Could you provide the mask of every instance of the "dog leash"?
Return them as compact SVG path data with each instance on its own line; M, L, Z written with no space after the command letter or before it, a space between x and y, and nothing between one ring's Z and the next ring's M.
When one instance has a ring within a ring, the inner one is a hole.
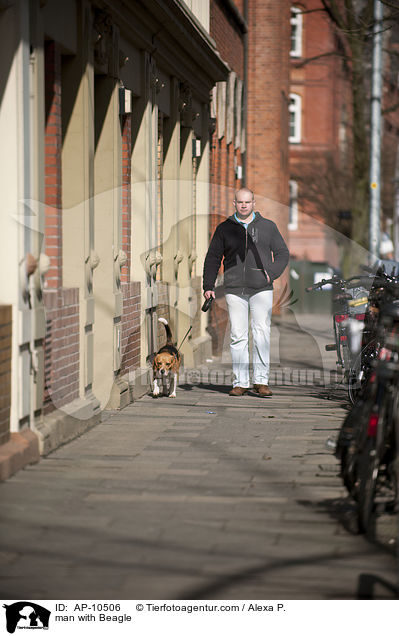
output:
M188 335L192 329L193 327L191 324L183 339L180 344L180 345L177 350L178 351L180 351L180 349Z
M206 300L205 301L201 308L203 312L207 312L211 305L213 300L213 297L211 297ZM178 351L180 351L180 349L188 335L192 329L194 325L190 325L190 326L179 346L177 350Z

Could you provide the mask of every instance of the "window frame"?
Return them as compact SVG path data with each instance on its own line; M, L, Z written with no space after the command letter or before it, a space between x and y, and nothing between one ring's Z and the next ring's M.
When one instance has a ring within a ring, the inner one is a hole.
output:
M291 132L291 114L295 115L294 116L294 134L289 134L288 138L289 143L297 144L301 143L302 139L302 98L300 94L294 93L290 93L289 98L289 133Z
M290 42L290 56L293 57L298 58L302 57L302 44L303 22L303 18L302 9L297 6L292 6L290 12L291 12L290 23L291 27ZM296 27L296 31L293 37L293 27Z
M287 227L289 231L293 231L298 229L298 182L294 180L290 179L289 182L289 219Z

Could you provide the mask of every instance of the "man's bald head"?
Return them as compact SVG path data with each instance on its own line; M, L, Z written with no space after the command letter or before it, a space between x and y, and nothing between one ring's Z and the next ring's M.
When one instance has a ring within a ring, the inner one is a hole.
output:
M254 208L255 203L254 194L249 188L244 187L236 191L235 196L233 203L237 214L239 219L245 219L252 215Z
M242 196L241 195L251 196L252 201L254 199L254 195L253 191L248 188L244 187L235 192L235 201L238 201L238 198Z

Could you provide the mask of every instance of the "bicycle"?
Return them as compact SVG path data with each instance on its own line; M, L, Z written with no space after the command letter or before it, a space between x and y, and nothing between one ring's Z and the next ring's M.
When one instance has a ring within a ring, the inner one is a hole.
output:
M337 351L337 364L344 370L344 377L348 384L348 395L352 402L353 399L353 393L350 386L350 379L353 375L352 369L356 361L356 355L354 356L349 345L349 339L352 332L350 329L351 321L355 321L361 330L363 326L368 299L368 293L367 286L370 286L371 280L370 276L357 275L347 279L343 279L337 276L328 279L324 279L306 288L307 292L321 289L327 285L333 285L332 308L332 315L334 339L334 344L327 344L325 347L326 351Z
M366 312L360 317L364 320L360 347L358 338L356 345L353 344L353 320L347 321L347 331L349 346L351 353L351 363L348 376L348 392L350 401L354 404L361 393L363 387L367 381L373 364L377 358L380 346L378 335L378 319L381 305L395 299L395 292L392 291L397 283L397 277L386 273L384 267L379 267L375 273L369 268L362 266L371 273L370 278L372 282L368 295ZM357 304L357 300L349 300L348 304L351 308ZM357 333L358 326L354 329Z
M365 384L359 398L345 419L338 438L335 455L341 460L341 476L348 491L356 503L356 507L359 531L363 533L371 533L377 509L398 513L399 481L398 447L399 417L399 280L380 274L375 282L375 287L379 289L380 302L373 334L367 334L375 336L376 356L371 362Z

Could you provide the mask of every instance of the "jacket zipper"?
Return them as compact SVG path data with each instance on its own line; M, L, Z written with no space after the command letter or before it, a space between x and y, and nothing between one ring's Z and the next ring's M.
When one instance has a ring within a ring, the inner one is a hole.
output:
M246 237L245 244L245 249L244 268L244 284L245 286L246 277L246 270L247 252L248 234L248 230L246 225L245 230L245 239ZM244 285L242 294L244 295L245 289L245 287Z

